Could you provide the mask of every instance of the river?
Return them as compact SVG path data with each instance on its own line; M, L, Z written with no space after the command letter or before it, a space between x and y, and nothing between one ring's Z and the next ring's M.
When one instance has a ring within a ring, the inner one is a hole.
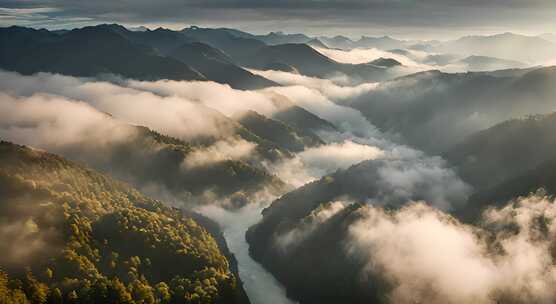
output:
M224 236L230 251L235 255L238 265L238 269L240 277L243 282L245 290L252 304L292 304L296 303L286 297L286 293L284 287L267 271L258 263L251 258L249 254L249 247L245 238L245 234L248 228L258 222L262 217L261 212L263 204L250 204L237 211L228 211L222 208L215 206L206 206L198 209L199 212L220 224Z

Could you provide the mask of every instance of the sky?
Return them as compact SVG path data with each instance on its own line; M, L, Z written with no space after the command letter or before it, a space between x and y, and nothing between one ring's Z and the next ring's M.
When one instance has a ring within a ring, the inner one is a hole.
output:
M151 28L161 27L179 29L192 25L208 27L231 27L260 34L279 30L292 33L301 32L311 35L344 35L354 38L364 35L376 36L389 35L401 38L447 39L469 34L490 34L510 31L523 34L533 35L556 31L556 0L343 0L157 0L101 0L89 1L67 0L0 0L0 26L19 25L53 29L77 27L102 23L119 23L130 26L145 25Z

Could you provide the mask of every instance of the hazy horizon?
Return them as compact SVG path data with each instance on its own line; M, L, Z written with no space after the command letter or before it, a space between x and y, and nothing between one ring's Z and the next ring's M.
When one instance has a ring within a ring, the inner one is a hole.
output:
M184 1L166 0L153 3L146 1L127 2L97 1L92 4L78 2L39 0L27 1L1 0L0 5L0 26L17 25L53 29L64 29L104 23L117 23L129 26L145 25L150 28L162 27L172 29L179 29L193 25L204 27L224 27L235 28L255 34L264 34L278 30L290 33L302 33L313 36L329 36L342 35L352 38L387 35L402 39L451 39L468 35L488 35L507 32L535 36L551 32L556 26L556 2L544 0L524 1L517 0L481 2L477 1L445 1L431 0L409 1L365 1L359 0L341 1L253 1L247 0L225 1Z
M0 252L0 304L112 303L117 304L533 304L556 303L556 34L556 0L97 0L0 0Z

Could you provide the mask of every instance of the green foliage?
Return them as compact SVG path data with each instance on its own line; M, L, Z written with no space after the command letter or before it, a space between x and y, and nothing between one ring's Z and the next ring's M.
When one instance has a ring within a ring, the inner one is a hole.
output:
M22 222L31 227L26 242L41 244L34 249L11 240L0 240L7 243L6 248L15 249L19 246L29 251L24 259L14 261L0 256L0 267L6 269L8 273L0 272L0 303L135 303L139 304L162 303L234 303L236 282L226 259L221 253L216 242L209 233L192 219L184 216L179 210L166 207L158 201L147 198L129 186L55 156L23 147L0 142L0 226Z

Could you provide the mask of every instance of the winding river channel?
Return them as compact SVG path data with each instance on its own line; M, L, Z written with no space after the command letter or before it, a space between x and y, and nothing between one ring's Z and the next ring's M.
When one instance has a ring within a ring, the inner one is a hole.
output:
M296 303L286 297L286 293L284 287L267 271L249 255L249 246L246 241L245 234L248 228L258 222L262 218L261 211L263 208L264 204L250 204L237 211L228 211L219 207L211 206L207 206L200 209L199 212L219 223L230 251L234 254L237 260L239 273L240 277L243 282L245 290L252 304L293 304Z

